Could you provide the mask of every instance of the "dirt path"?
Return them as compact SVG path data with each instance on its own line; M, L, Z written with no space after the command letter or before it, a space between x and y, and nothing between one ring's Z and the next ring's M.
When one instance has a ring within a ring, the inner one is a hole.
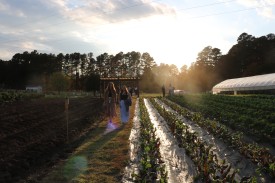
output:
M139 154L140 144L140 120L139 112L140 114L139 104L139 100L137 100L135 106L135 113L132 124L133 123L129 139L129 147L130 147L129 151L129 155L130 159L128 164L125 168L124 175L121 182L126 183L130 183L134 182L135 176L134 178L133 173L136 174L138 174L138 168L140 160Z
M121 125L119 117L119 108L117 108L117 112L118 116L114 120L115 128L112 128L108 125L107 118L99 123L98 127L90 132L90 134L85 142L81 145L70 155L68 159L62 161L57 165L54 166L45 177L37 182L46 183L54 183L83 182L87 182L114 183L121 182L124 170L128 162L129 158L129 137L132 126L132 122L134 115L135 108L135 104L136 100L134 99L131 107L130 108L130 121L125 126Z

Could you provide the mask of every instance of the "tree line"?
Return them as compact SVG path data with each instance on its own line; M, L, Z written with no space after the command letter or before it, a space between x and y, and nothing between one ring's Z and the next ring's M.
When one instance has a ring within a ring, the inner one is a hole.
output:
M170 65L162 63L157 65L153 57L148 52L142 53L133 51L126 53L120 52L115 55L104 53L94 58L93 52L86 54L74 53L66 54L60 53L57 55L53 54L39 53L35 50L31 52L16 53L11 60L7 61L0 60L0 88L11 89L24 89L28 85L42 85L45 91L54 90L79 90L94 91L99 89L99 77L137 77L141 78L140 87L140 91L151 92L160 92L160 89L163 84L168 87L171 83L176 89L181 89L194 92L206 92L211 90L214 85L226 79L271 73L275 72L275 34L270 34L259 37L255 37L246 33L242 33L237 39L237 44L233 45L227 54L222 54L220 49L208 46L198 53L197 59L193 62L189 68L185 64L179 70L174 64Z
M133 51L126 53L120 52L115 55L109 55L108 53L104 53L94 58L93 53L84 54L76 53L66 54L60 53L57 55L53 54L39 53L35 50L31 52L16 53L11 60L7 61L0 60L0 87L7 89L24 89L28 85L38 85L43 86L44 90L48 91L51 90L79 90L94 91L99 89L99 77L141 77L142 73L145 68L151 68L157 64L155 62L148 52L142 53Z
M212 87L222 81L228 79L258 75L271 73L275 73L275 35L271 33L260 37L255 37L246 33L242 33L237 39L237 43L230 48L227 54L222 54L220 49L207 46L199 53L195 62L194 61L188 69L186 65L183 65L178 72L175 65L161 64L153 69L155 81L161 85L161 81L166 86L172 85L177 89L181 89L193 92L206 92L211 91Z

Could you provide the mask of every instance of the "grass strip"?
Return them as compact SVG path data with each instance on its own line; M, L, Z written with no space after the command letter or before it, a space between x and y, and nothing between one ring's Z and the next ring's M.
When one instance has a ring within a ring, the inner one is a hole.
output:
M106 134L106 127L108 122L107 118L100 122L98 126L95 130L91 131L90 135L84 143L77 148L67 160L65 160L55 167L53 169L41 182L44 183L52 182L51 183L69 182L93 183L114 183L121 182L122 177L124 169L127 164L129 160L129 136L131 131L135 108L134 109L136 99L133 96L133 103L131 108L130 106L130 119L128 123L123 126L121 125L120 118L119 107L117 110L118 117L115 118L113 122L118 128Z

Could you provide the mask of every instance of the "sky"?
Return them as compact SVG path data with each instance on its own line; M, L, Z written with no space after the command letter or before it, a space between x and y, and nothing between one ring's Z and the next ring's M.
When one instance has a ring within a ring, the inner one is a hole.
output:
M40 53L64 54L77 52L84 53L93 53L95 57L106 52L114 55L122 51L124 53L134 51L142 53L147 52L153 57L156 63L175 64L179 69L184 65L190 66L196 60L198 53L208 46L221 49L222 54L226 54L233 45L237 43L237 38L244 32L256 37L264 36L270 33L275 33L275 0L0 0L0 60L10 60L14 54L26 51L30 52L36 50Z

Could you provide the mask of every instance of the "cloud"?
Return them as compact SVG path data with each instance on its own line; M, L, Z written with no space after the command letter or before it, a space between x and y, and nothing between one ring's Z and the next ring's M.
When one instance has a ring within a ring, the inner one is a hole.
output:
M8 10L8 6L5 4L3 3L5 2L0 2L0 10L1 12L6 11Z
M265 17L265 18L274 19L275 17L275 15L273 13L273 9L275 5L275 0L238 0L237 2L242 5L249 8L256 8L259 15Z
M254 7L259 6L259 4L258 0L238 0L237 2L242 5L243 5L247 7Z
M3 0L4 1L0 2L0 14L1 16L6 14L10 16L21 17L25 17L25 15L23 11L22 11L18 8L13 8L12 4L13 4L12 0L11 1Z
M136 19L144 18L149 16L165 14L171 13L175 13L175 10L164 4L156 3L154 1L130 0L126 1L118 0L110 0L104 1L100 0L92 1L81 1L81 3L77 2L73 5L74 2L70 1L70 3L59 0L56 4L63 9L62 13L64 17L74 21L77 23L90 26L95 24L99 24L114 23ZM75 7L77 8L70 8Z
M0 59L10 59L12 55L18 52L38 50L39 52L56 54L61 52L66 53L75 52L86 53L93 52L95 56L106 52L110 54L115 54L121 51L126 52L131 51L148 52L159 62L179 63L177 65L187 64L191 61L195 61L197 53L205 47L209 45L220 48L224 54L230 46L230 42L235 41L240 33L246 28L252 33L256 25L263 30L273 30L270 26L268 21L263 21L258 17L254 17L255 12L251 12L250 16L244 17L240 15L241 19L234 18L223 16L223 19L218 20L219 16L191 19L186 18L186 14L194 13L195 17L202 12L214 13L214 6L208 11L203 11L199 8L181 12L176 11L174 7L187 7L182 1L172 1L167 4L163 4L169 1L145 0L34 0L26 0L22 1L14 0L0 0ZM242 2L242 8L251 8L271 3L275 4L275 0L237 0L239 6ZM257 9L260 16L272 17L272 5ZM261 27L256 22L259 18L261 25L266 22L266 28ZM232 5L235 9L237 4L235 3L227 3L227 9ZM225 9L218 8L219 11L225 11ZM12 13L17 11L17 15ZM6 58L8 54L10 58Z
M263 16L264 17L272 19L274 19L275 17L273 13L273 12L272 8L268 7L265 7L264 9L263 7L261 11L259 11L259 14Z

